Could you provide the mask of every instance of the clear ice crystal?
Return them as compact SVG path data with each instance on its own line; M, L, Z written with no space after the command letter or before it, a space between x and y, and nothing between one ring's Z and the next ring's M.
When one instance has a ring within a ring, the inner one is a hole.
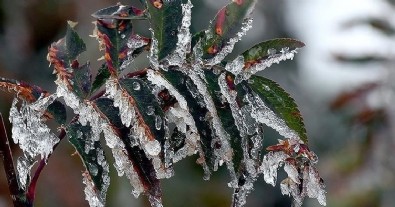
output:
M149 141L145 143L145 149L149 155L156 156L161 152L161 148L160 143L156 140L152 140L154 141Z
M285 60L292 60L297 52L297 49L293 50L290 51L289 48L284 48L278 53L273 49L269 49L268 52L269 56L267 59L263 60L247 69L240 71L237 75L235 79L235 84L239 84L241 82L245 80L248 80L251 76L252 75L269 67L273 64L275 63L279 64L278 63Z
M288 156L283 152L269 152L269 153L265 155L263 159L262 164L260 167L260 171L263 173L265 182L274 186L275 186L277 178L277 171L283 162Z
M24 156L19 157L17 161L18 180L18 182L23 189L26 189L28 181L28 180L30 177L31 168L32 168L35 163L35 161L31 158L26 157L26 155L22 155Z
M244 56L243 55L239 55L237 58L230 62L225 66L225 69L235 75L237 75L242 72L243 68L245 64L244 60Z
M88 153L89 151L94 149L94 142L99 140L102 129L102 125L104 121L101 117L100 113L96 111L96 110L89 101L82 102L73 92L69 90L66 84L62 80L58 80L54 82L58 85L56 93L58 97L62 97L67 105L73 109L74 113L80 115L78 120L81 124L81 125L85 126L89 123L92 129L92 136L90 141L86 143L90 143L90 145L86 145L85 152Z
M293 207L301 207L303 203L304 197L304 195L300 192L298 183L296 183L290 178L286 178L281 182L280 187L282 194L285 195L292 196L293 200Z
M133 165L131 161L129 159L127 153L126 155L125 146L124 144L121 140L114 132L110 125L106 125L103 129L104 136L106 141L106 144L110 147L115 161L114 166L118 172L118 176L123 176L124 174L128 178L130 183L134 189L132 193L136 197L138 197L143 191L144 193L144 188L141 182L140 182L138 174L134 171Z
M126 67L132 63L134 59L133 54L133 52L137 49L142 47L148 44L146 40L144 40L144 38L138 35L134 35L130 37L127 43L127 47L128 47L126 60L123 61L120 67L120 69L121 71L125 69L126 69ZM124 40L125 36L126 35L122 34L121 36Z
M252 26L253 19L251 18L246 18L242 24L242 26L241 31L238 32L235 37L229 39L229 40L226 44L216 56L206 62L205 64L209 66L212 66L220 63L226 56L232 52L234 47L237 42L241 40L241 39L247 32ZM206 32L206 34L209 33L211 32Z
M304 177L304 182L307 192L307 196L311 198L317 198L318 201L321 205L326 206L326 191L324 190L325 186L321 180L321 179L317 171L314 167L310 166L306 166L304 172L303 179Z
M288 127L284 120L278 117L262 100L262 99L255 94L249 94L245 96L244 101L245 101L250 104L249 105L251 111L250 112L251 116L258 122L266 125L276 130L281 136L302 142L300 139L299 135L292 129Z
M158 58L159 58L158 54L159 52L158 45L159 45L158 41L155 37L155 36L154 32L152 28L150 28L152 39L151 47L150 50L150 54L148 56L150 62L153 68L156 70L160 69L160 66Z
M126 127L130 127L132 123L135 118L135 111L134 107L129 101L128 97L118 85L117 80L113 79L109 79L106 83L106 91L107 97L108 97L114 100L114 106L119 108L120 117L122 122Z
M296 167L297 166L295 166L288 162L285 162L284 169L284 170L288 175L289 178L295 183L299 184L300 182L299 173Z
M190 0L185 4L182 4L182 15L183 13L182 23L179 29L178 28L178 33L177 35L178 39L177 46L175 50L167 59L168 63L171 65L180 66L180 67L185 63L187 54L190 53L191 45L191 34L189 29L191 24L191 11L193 6Z
M23 101L19 110L17 106L18 98L14 98L10 111L10 121L12 124L12 137L14 142L19 144L20 147L23 151L26 156L32 158L36 157L37 155L41 155L41 159L46 159L52 152L54 145L59 142L59 138L54 134L51 131L45 123L43 123L43 115L48 107L56 98L56 94L44 98L40 98L35 102L30 104Z
M104 207L105 204L104 203L101 197L96 193L97 191L97 190L89 174L90 173L85 172L84 174L83 172L83 182L85 185L84 194L85 192L85 198L88 202L90 206L91 207Z

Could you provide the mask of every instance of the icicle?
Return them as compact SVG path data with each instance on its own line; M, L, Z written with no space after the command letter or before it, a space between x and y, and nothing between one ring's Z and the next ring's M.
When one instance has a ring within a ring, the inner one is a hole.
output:
M300 192L298 183L296 183L290 178L286 178L281 182L280 187L282 194L285 195L292 196L293 200L293 207L301 207L303 203L304 197L304 195Z
M267 59L263 60L247 69L240 71L236 71L239 73L233 74L237 75L235 79L235 84L238 84L244 80L248 80L251 76L252 75L269 67L273 64L276 63L278 64L280 62L288 59L292 60L294 56L297 52L297 49L289 51L289 48L284 48L279 52L281 53L276 53L276 51L268 51L269 54L271 54ZM231 62L234 64L236 63Z
M127 45L128 48L126 60L123 61L121 66L120 67L121 72L123 70L129 65L133 62L134 58L133 56L133 52L137 49L142 47L148 44L146 40L140 36L138 35L134 35L128 40ZM122 37L121 35L121 38L125 38L125 37L124 33Z
M96 188L88 172L84 172L86 173L83 173L83 182L85 185L84 194L85 192L85 198L88 202L90 206L91 207L104 207L104 203L106 202L103 202L101 197L99 197L96 193Z
M31 104L25 103L27 102L23 102L19 111L16 105L18 103L18 99L14 98L10 111L10 121L12 124L12 137L14 142L19 144L20 147L23 151L27 157L31 158L35 157L40 154L42 159L46 159L52 152L54 145L59 142L59 138L54 134L50 130L47 125L42 122L42 117L46 110L49 105L56 99L56 95L51 95L51 96L39 99L35 102Z
M150 50L150 54L148 56L150 62L152 66L155 70L159 70L161 68L159 63L158 56L159 51L158 46L158 41L155 37L153 29L150 28L152 39L151 47Z
M281 165L284 160L288 157L285 153L281 152L270 152L264 156L262 164L259 171L263 173L265 182L274 186L275 186L277 178L277 171L278 169Z
M241 55L239 56L231 62L228 63L225 67L225 69L235 75L237 75L242 72L245 63L244 60L244 56Z
M222 49L219 53L218 53L211 59L207 61L206 62L205 64L209 66L212 66L220 63L227 55L233 51L234 46L237 42L241 40L241 39L252 26L253 19L251 18L246 18L242 24L242 26L241 31L236 34L236 37L230 38L230 39ZM208 33L207 31L206 34Z
M23 189L26 189L28 180L30 177L31 168L32 168L36 161L35 161L31 158L26 157L26 155L22 155L24 156L19 157L17 161L18 180L18 181L20 185Z
M190 54L191 44L191 34L189 29L191 24L191 10L193 6L190 0L185 4L182 4L182 13L183 15L182 24L178 30L178 35L177 33L178 40L176 49L167 59L170 65L182 66L186 60L186 56L189 52Z
M307 196L311 198L317 198L318 201L321 205L326 206L326 191L324 190L325 186L321 180L321 179L317 171L314 167L310 166L306 166L304 172L304 180L307 192Z

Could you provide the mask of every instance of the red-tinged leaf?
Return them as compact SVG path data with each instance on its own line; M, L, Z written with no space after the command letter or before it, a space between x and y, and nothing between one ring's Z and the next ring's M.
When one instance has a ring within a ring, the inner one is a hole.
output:
M256 45L241 54L243 55L245 64L244 69L245 70L256 64L257 64L269 59L274 58L278 55L284 55L288 52L290 52L303 47L306 45L302 42L294 39L288 38L280 38L278 39L274 39L262 42Z
M46 97L50 95L47 91L44 90L40 87L32 85L30 85L22 81L20 81L12 80L0 77L0 88L1 90L11 92L18 96L18 98L20 98L28 102L29 103L35 102L37 99L41 97L41 96Z
M97 29L97 36L99 41L101 45L105 51L104 57L106 61L108 69L113 76L117 77L119 72L123 71L133 59L135 57L149 47L150 39L133 34L133 30L132 21L129 19L98 19L96 23Z
M77 58L80 54L86 50L86 46L82 39L79 36L74 29L75 23L69 21L67 29L66 36L58 41L52 44L50 48L48 54L47 59L50 63L54 65L55 71L58 75L59 79L67 83L68 86L71 90L72 86L72 82L70 82L70 78L72 78L72 74L73 70L71 69L78 67L79 63L78 64Z
M230 3L226 6L219 10L205 36L203 40L203 47L204 53L203 58L210 59L214 57L227 43L230 39L236 37L237 33L240 32L243 24L250 16L257 0L240 0L238 1L234 1Z
M146 19L145 11L139 9L135 7L126 5L122 5L118 3L117 5L105 8L98 11L91 15L95 18L98 19L127 19L131 20L142 19Z
M158 43L158 57L159 61L161 60L174 51L177 45L178 40L177 36L179 27L181 26L183 17L182 12L182 0L168 0L164 1L160 0L147 0L147 5L148 11L150 15L150 21L154 34L154 36Z
M371 83L362 86L352 91L342 93L333 100L330 104L330 108L333 110L337 110L351 103L352 101L360 99L364 97L370 92L378 87L378 84L376 83Z

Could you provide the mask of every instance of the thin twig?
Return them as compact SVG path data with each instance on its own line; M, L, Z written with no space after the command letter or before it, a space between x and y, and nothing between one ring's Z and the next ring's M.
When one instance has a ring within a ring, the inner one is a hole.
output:
M0 112L0 156L2 157L4 168L6 175L8 183L8 185L10 193L14 206L15 207L19 207L24 206L23 202L20 200L20 196L23 192L19 186L14 165L12 154L9 143L6 131L2 114Z

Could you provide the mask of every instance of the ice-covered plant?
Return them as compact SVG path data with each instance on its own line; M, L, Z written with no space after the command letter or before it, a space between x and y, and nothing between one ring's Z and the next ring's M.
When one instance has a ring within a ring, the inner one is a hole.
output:
M120 4L100 10L92 15L97 19L93 37L97 38L104 53L102 66L93 80L89 63L80 64L77 58L87 48L74 29L75 23L69 22L66 36L49 47L48 60L55 70L57 87L56 92L52 94L38 87L22 82L1 78L0 87L16 94L10 110L10 120L12 124L12 138L24 152L18 160L15 172L5 131L1 130L1 148L12 198L16 206L33 206L36 183L41 172L59 143L66 137L75 148L87 169L83 176L86 198L91 206L104 206L109 183L109 162L100 141L103 136L115 160L114 164L119 176L126 176L133 187L133 193L137 198L141 193L147 196L152 206L162 206L160 179L173 177L173 164L188 156L198 154L197 163L203 167L204 179L208 180L213 172L224 164L230 173L229 187L234 189L232 206L243 206L246 202L246 197L253 189L253 184L261 174L267 183L275 186L278 168L283 166L289 177L280 183L282 193L293 197L294 206L301 206L305 196L317 198L320 204L325 205L324 184L315 167L318 157L307 147L307 136L301 115L293 99L276 83L268 79L254 74L278 62L293 58L298 49L304 46L302 42L291 39L274 39L257 44L230 62L224 59L251 26L252 21L250 17L257 0L234 0L217 13L208 29L193 35L190 32L192 4L190 0L140 0L146 8L142 9ZM285 138L276 145L265 148L262 143L264 125L274 129ZM128 71L128 65L144 51L149 51L150 66L138 71ZM148 19L151 26L152 37L143 37L133 31L133 21ZM59 123L60 135L55 135L46 124L51 118ZM76 116L66 118L66 106L70 107ZM32 166L38 162L38 166L31 177Z

